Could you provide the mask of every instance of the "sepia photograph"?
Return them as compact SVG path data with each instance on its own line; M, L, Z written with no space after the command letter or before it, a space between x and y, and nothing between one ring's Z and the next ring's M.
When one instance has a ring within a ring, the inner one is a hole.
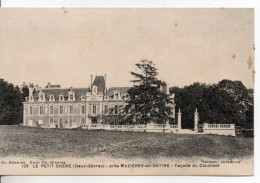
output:
M0 14L0 175L201 175L250 176L254 175L254 20L254 8L33 8L1 8Z

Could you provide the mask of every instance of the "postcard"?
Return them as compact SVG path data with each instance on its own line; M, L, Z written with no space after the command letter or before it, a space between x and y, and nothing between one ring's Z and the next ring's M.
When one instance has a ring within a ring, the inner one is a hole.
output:
M210 175L245 176L254 175L254 9L246 8L35 8L1 8L0 13L0 170L0 175Z

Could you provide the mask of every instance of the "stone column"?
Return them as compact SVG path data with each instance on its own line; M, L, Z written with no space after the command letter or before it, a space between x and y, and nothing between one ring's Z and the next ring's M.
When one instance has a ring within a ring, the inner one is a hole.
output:
M199 114L197 110L197 107L194 114L194 131L197 132L198 132L198 126Z
M181 128L181 116L182 114L180 109L179 108L178 117L178 130L182 129Z

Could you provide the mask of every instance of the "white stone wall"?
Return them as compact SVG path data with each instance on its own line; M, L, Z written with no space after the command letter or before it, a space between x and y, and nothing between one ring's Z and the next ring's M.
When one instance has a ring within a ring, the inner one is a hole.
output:
M203 133L208 134L210 134L225 135L230 136L235 136L235 125L233 124L209 124L205 123L203 127Z

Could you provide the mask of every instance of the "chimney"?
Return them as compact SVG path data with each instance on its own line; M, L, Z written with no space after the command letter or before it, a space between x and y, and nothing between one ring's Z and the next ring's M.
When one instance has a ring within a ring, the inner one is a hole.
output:
M34 88L32 85L29 85L29 97L32 97L33 96L33 92Z

